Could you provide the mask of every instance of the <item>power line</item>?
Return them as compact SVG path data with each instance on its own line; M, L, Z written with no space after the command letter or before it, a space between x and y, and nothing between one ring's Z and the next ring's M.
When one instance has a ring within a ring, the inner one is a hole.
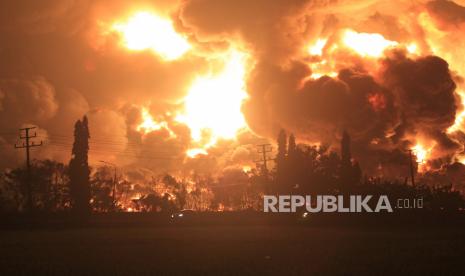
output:
M146 149L144 150L145 145L141 143L131 142L130 141L126 142L99 138L95 138L92 136L89 142L90 146L89 154L114 154L123 157L130 157L140 159L165 160L177 160L185 158L185 156L180 157L179 155L173 156L171 151L163 150L151 151L146 154ZM69 152L70 154L73 144L73 136L59 134L51 132L48 136L38 136L34 133L34 137L29 138L42 138L46 140L39 145L52 147L53 151L64 152ZM5 134L11 135L11 132L0 132L0 135ZM127 139L129 137L123 136L114 136L114 137ZM175 149L176 152L181 152L184 150L183 149ZM118 146L125 146L125 149L118 149ZM0 148L8 145L0 144ZM33 146L39 146L38 144Z
M51 132L47 132L48 136L37 136L39 139L39 137L44 139L57 140L68 141L73 142L75 137L71 135L59 134ZM91 144L92 142L118 144L138 144L130 141L125 142L120 140L113 140L107 139L102 136L91 136L90 140ZM15 136L18 134L15 132L0 132L0 136ZM128 139L128 137L126 136L119 136L113 135L114 138Z
M32 211L33 204L32 201L32 188L30 176L31 176L30 169L31 165L30 164L30 149L34 147L38 147L43 145L41 140L39 144L36 144L33 140L31 143L29 139L37 137L37 135L34 131L34 135L30 135L30 130L32 130L36 128L37 127L27 127L25 128L18 129L20 130L20 139L25 141L19 146L16 144L14 145L16 149L25 149L26 155L27 180L28 200L28 207L29 211ZM23 132L24 130L25 136L21 135L22 130Z
M271 153L272 151L272 149L271 144L259 144L261 145L257 145L258 149L257 152L260 154L262 154L262 158L259 160L258 160L254 162L258 164L262 163L262 167L263 173L266 177L268 174L268 169L267 162L275 159L267 157L267 153Z
M98 150L91 150L90 149L89 154L114 154L123 157L129 157L141 159L162 160L172 160L183 159L179 157L158 156L150 155L138 155L134 154L126 153L122 151L118 151ZM65 152L70 152L70 148L68 147L64 147L60 146L56 147L54 145L54 151Z
M123 150L108 148L96 148L90 147L89 152L96 152L111 153L138 154L144 150L130 149L127 148ZM46 144L44 145L48 146L65 150L71 150L72 146L71 144L70 144L49 143L51 144ZM173 152L163 151L151 151L148 153L155 154L163 154L168 155L172 153Z

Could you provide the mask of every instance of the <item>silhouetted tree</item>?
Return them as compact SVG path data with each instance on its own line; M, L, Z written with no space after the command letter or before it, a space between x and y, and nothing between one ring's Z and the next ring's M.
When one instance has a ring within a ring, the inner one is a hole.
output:
M138 211L147 212L155 212L159 210L160 208L162 199L157 195L153 193L145 195L144 195L137 199L134 199L133 202L135 204L136 208Z
M252 201L253 194L250 183L251 184L249 176L241 170L229 170L224 173L213 185L212 191L214 196L212 202L212 208L217 209L221 206L225 209L231 209L235 210L246 209L252 205L251 201Z
M90 139L87 116L84 116L82 120L78 120L75 125L74 136L74 142L72 150L72 156L69 164L70 186L70 192L73 211L79 214L86 214L90 213L90 199L91 195L89 178L90 172L88 163L89 137Z
M198 210L202 211L206 210L212 206L212 200L214 196L211 191L210 187L214 186L214 178L210 175L203 176L195 175L193 178L195 185L195 189L189 193L186 202L186 208Z
M170 188L170 189L173 194L175 198L175 204L177 208L178 209L182 210L186 204L187 198L188 193L186 188L186 184L179 181L175 178L172 176L168 174L166 174L163 178L163 183L167 186L165 187Z
M186 185L183 184L185 183L181 183L179 189L175 190L174 195L175 195L178 207L180 210L184 209L185 205L186 205L188 192L187 193Z
M341 141L341 171L340 173L342 189L345 190L351 189L355 185L359 183L361 178L361 170L358 163L352 163L352 157L350 145L351 141L349 134L344 130Z
M315 190L320 193L328 193L336 191L339 183L340 173L340 158L338 154L329 150L328 147L319 147L317 151L318 152L316 165L313 184L317 186Z
M162 198L161 201L161 211L164 212L172 212L176 210L175 202L172 199L172 195L171 195L168 193L164 193Z
M351 157L352 159L350 146L351 140L349 135L344 129L341 141L341 162L343 167L350 167L351 165Z
M465 206L463 198L459 191L454 191L452 188L452 184L439 187L433 187L431 191L432 195L431 197L430 208L435 210L450 211L456 211Z
M285 180L284 185L287 185L286 190L295 190L299 188L304 177L305 172L302 171L303 167L303 152L297 148L294 134L290 134L288 142L287 155L285 166L286 173L284 175L286 179Z
M37 211L53 212L63 210L69 207L68 176L65 164L50 160L34 160L31 164L30 175L34 182L33 188L31 192L33 205ZM4 205L3 209L9 211L20 211L25 209L25 200L28 193L26 182L24 180L27 176L27 172L26 168L21 167L13 170L6 171L2 176L0 190L0 204Z
M284 164L286 156L287 156L287 136L285 130L281 129L279 133L277 138L278 148L277 158L276 158L278 169L280 165Z
M288 149L287 151L289 158L294 158L297 153L297 148L294 134L292 134L289 136Z
M25 210L26 206L27 192L27 187L26 182L27 172L25 168L15 168L17 169L9 170L5 171L2 177L2 184L1 191L2 199L3 211L21 211Z
M275 191L279 193L291 194L298 193L314 194L315 193L325 193L335 191L340 181L340 174L341 160L338 154L328 151L328 147L322 146L315 146L301 145L297 146L295 137L292 133L287 141L285 132L281 131L278 137L278 155L275 162L277 162L275 179L276 187ZM349 157L350 155L350 147L349 149Z
M112 194L114 183L112 168L108 167L100 167L94 172L90 182L91 186L91 204L92 210L99 212L105 212L116 211L113 207L118 207L113 201L113 196Z
M69 194L67 169L64 164L50 160L41 160L39 161L34 161L32 168L32 176L34 180L33 198L35 207L37 209L49 212L63 210L69 207Z

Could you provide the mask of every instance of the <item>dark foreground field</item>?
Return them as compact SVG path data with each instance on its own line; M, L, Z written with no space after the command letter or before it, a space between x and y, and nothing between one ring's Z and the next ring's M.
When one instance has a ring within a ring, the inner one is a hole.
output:
M211 226L175 226L100 228L84 228L53 230L1 230L0 235L0 275L26 274L31 275L56 274L63 275L73 274L86 275L116 274L121 275L152 274L181 274L185 275L200 274L226 275L306 274L310 273L331 274L381 274L388 275L411 274L463 274L465 255L465 231L454 227L440 228L394 228L382 230L372 227L363 229L351 227L276 226Z

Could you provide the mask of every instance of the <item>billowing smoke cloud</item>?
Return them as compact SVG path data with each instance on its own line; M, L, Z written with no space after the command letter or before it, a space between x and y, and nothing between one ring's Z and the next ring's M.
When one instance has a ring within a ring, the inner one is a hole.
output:
M274 137L280 128L293 132L304 141L328 143L336 147L342 130L346 129L353 135L355 155L369 172L374 172L382 163L387 171L390 163L397 166L401 164L408 166L408 150L418 143L429 142L435 146L431 158L450 160L463 149L458 140L447 133L462 106L456 86L458 65L456 61L452 70L447 61L433 54L439 50L432 43L422 20L430 14L440 20L452 9L454 17L443 21L457 25L461 24L462 7L455 3L446 1L419 1L415 5L406 1L387 3L380 1L363 1L357 4L340 1L334 3L297 1L280 8L276 3L266 6L260 1L242 11L242 3L228 5L214 4L209 1L191 1L183 6L181 17L201 37L207 39L219 39L230 36L239 36L255 53L256 64L248 79L248 90L250 97L242 108L250 127L259 134L266 137ZM302 48L317 37L329 38L329 44L338 37L333 35L341 28L351 28L361 32L380 33L388 39L396 41L415 41L418 48L431 55L424 57L409 57L405 52L395 51L382 60L373 63L346 53L330 56L338 76L313 79L311 65L314 61L302 58ZM212 18L225 14L226 9L232 17ZM256 7L262 7L264 12L254 13ZM348 11L356 11L357 18L352 17ZM398 16L402 12L415 16ZM234 12L239 9L243 12L239 16ZM214 16L205 16L205 12ZM261 24L269 26L263 29Z
M438 57L430 56L415 61L407 59L388 59L384 61L383 83L388 89L392 91L394 96L397 101L396 105L399 109L402 116L402 120L399 129L408 131L424 133L437 141L443 148L453 148L457 149L458 145L451 141L444 134L449 127L454 123L457 109L460 102L458 95L454 93L456 86L453 80L446 61Z
M175 120L179 104L196 76L211 69L209 57L219 49L235 46L249 53L252 61L247 78L247 91L249 96L242 109L252 133L273 140L281 127L293 133L302 141L329 144L336 150L342 129L348 130L353 139L353 153L366 171L372 173L405 175L399 168L399 164L408 164L408 149L421 142L434 144L432 159L452 161L462 150L463 133L447 133L463 107L457 90L463 89L464 59L454 58L463 56L464 3L448 1L356 1L264 1L223 1L209 0L165 1L68 1L46 0L34 3L16 1L0 4L0 61L0 133L1 151L19 162L22 158L19 152L9 148L16 140L15 133L23 124L34 124L44 130L45 145L35 156L40 158L48 150L47 156L66 162L71 150L73 123L84 115L88 115L91 129L91 156L93 161L105 160L128 166L149 168L158 171L191 171L208 173L250 164L254 159L254 138L241 136L235 141L221 141L210 148L209 155L188 160L185 154L191 142L189 128ZM105 26L140 9L149 9L172 18L176 29L188 37L193 49L180 59L168 62L150 51L132 52L122 49L116 36L104 32ZM347 28L362 32L382 34L386 39L408 43L415 42L422 55L409 55L404 49L390 50L386 56L377 60L364 58L347 51L333 51L329 48L339 40L342 30ZM142 119L140 109L146 107L154 119L166 122L167 126L146 133L136 130ZM326 38L327 45L322 50L322 57L309 56L307 48L319 38ZM320 63L326 57L328 70L336 73L330 76L318 76L313 65Z
M310 26L306 20L305 11L310 1L299 0L285 1L268 1L264 0L254 1L241 0L237 1L225 1L202 0L198 1L186 1L181 8L180 18L185 26L193 30L200 41L234 41L239 39L245 42L255 56L282 61L294 52L298 45L304 43L302 39L308 31L306 26Z
M311 73L308 67L300 63L294 63L288 68L281 68L263 63L256 66L251 79L249 89L252 98L244 106L245 114L254 119L249 121L251 127L267 135L266 130L275 133L282 127L308 141L324 141L336 145L343 128L352 134L357 157L366 165L378 165L382 160L372 164L372 156L383 159L381 151L402 149L406 151L416 143L415 138L419 135L434 141L439 145L438 158L455 153L461 147L447 136L446 130L454 124L456 112L460 102L455 91L455 84L445 61L437 57L430 56L414 60L407 57L402 53L394 53L380 62L380 71L372 77L367 71L354 69L342 69L336 78L324 77L314 80L304 81ZM363 162L365 158L371 162Z
M11 124L14 125L20 125L26 122L31 123L43 123L52 118L56 114L58 107L56 100L54 87L45 79L42 77L35 77L30 80L24 79L6 79L0 80L1 100L2 110L1 108L0 127L5 128Z

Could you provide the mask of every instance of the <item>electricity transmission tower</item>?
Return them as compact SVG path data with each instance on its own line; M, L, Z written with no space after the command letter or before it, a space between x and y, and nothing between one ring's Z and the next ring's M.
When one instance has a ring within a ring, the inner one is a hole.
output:
M268 176L268 167L267 162L270 161L274 160L273 158L269 158L267 155L267 154L272 152L272 149L271 144L259 144L261 145L257 145L258 149L258 153L262 155L260 160L255 161L256 164L259 165L262 163L262 167L261 165L262 171L264 176Z
M27 201L28 211L32 211L33 207L32 194L31 173L30 154L30 149L34 147L42 146L42 142L41 140L39 144L34 143L34 141L31 142L30 139L33 138L37 137L37 135L35 131L33 135L30 134L30 130L32 130L36 128L37 127L25 127L27 128L23 128L19 129L20 133L20 139L25 141L20 145L19 146L15 144L15 148L18 149L23 149L24 147L26 154L26 165L27 173L26 177L27 191L28 195L27 196ZM24 136L23 137L22 132L24 132Z

